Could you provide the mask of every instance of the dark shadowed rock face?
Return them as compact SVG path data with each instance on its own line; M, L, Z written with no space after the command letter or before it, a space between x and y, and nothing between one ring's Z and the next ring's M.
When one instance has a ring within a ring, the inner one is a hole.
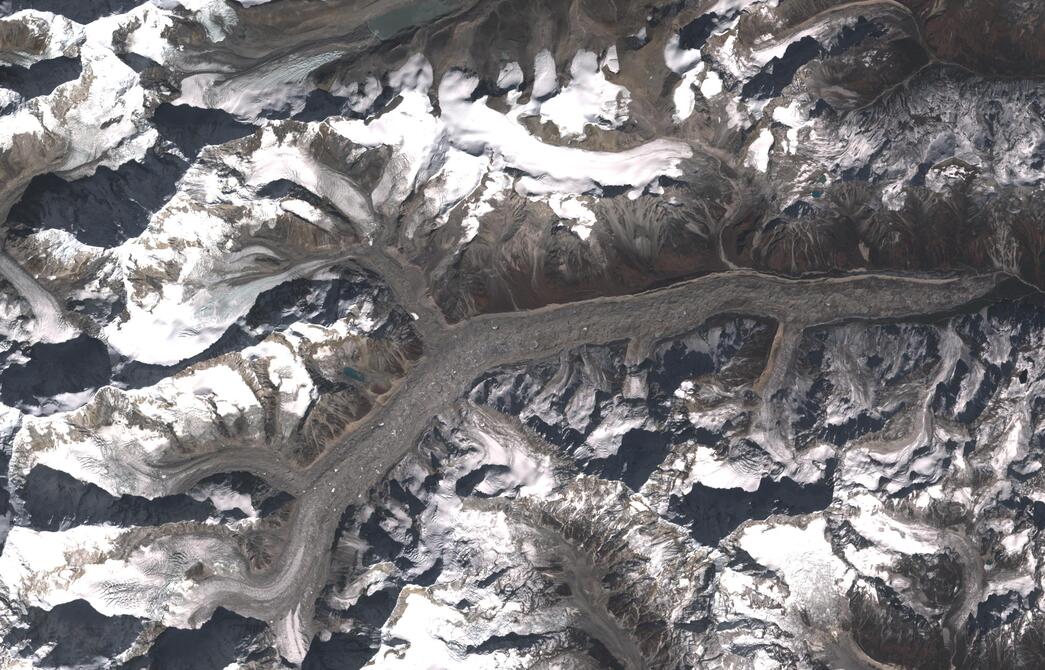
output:
M247 472L230 472L213 475L203 479L195 486L195 491L203 493L214 487L249 496L251 504L259 516L263 517L283 511L285 507L293 501L293 496L283 491L277 490L260 477ZM234 519L242 517L242 510L236 508L220 510L222 514Z
M32 9L50 12L65 16L80 23L88 23L102 17L122 13L142 4L146 0L0 0L0 17L8 16L13 13L27 9Z
M623 436L616 458L610 459L594 459L587 464L587 470L609 479L620 479L631 489L637 491L644 485L652 472L660 466L669 451L669 437L662 433L634 429Z
M791 84L798 69L815 58L822 49L815 39L809 37L805 37L800 40L789 45L783 55L770 61L758 74L747 82L742 89L741 95L746 98L754 98L767 99L778 97L786 86Z
M196 157L204 146L218 145L253 134L256 129L253 125L239 121L225 111L213 109L203 109L187 105L177 105L165 103L158 106L154 113L152 121L162 137L174 143L185 156Z
M41 530L55 531L87 524L113 524L121 526L145 526L182 521L202 521L217 513L210 504L195 500L186 495L167 496L151 500L127 495L115 497L93 484L86 484L65 473L42 466L38 466L30 472L18 494L25 502L24 507L30 526Z
M210 620L198 630L169 629L160 634L150 649L147 657L129 662L129 667L154 670L223 670L233 663L254 660L272 662L271 656L261 643L265 629L264 623L219 608Z
M774 514L781 514L790 516L808 514L824 510L832 501L832 485L829 475L823 483L802 485L787 479L779 481L763 480L756 491L750 492L739 489L714 489L698 483L684 497L673 501L672 509L678 515L675 521L689 526L694 538L702 544L715 546L747 519L763 520Z
M30 606L26 628L10 631L1 641L12 649L18 649L23 657L32 655L45 646L54 646L40 658L35 667L46 668L89 668L102 666L106 661L129 649L144 628L144 621L128 616L107 617L99 613L83 600L74 600L47 611Z
M175 186L188 166L184 161L172 155L157 155L150 152L142 162L128 162L114 170L103 166L91 176L71 181L49 174L34 178L21 199L11 211L12 234L27 235L40 230L55 229L67 231L85 244L103 247L113 247L144 232L151 215L175 193Z
M225 112L164 103L155 110L152 122L164 140L171 142L181 154L148 151L141 161L130 161L114 169L102 166L93 175L70 181L48 173L34 178L10 214L10 232L17 235L27 235L44 229L57 229L69 232L84 244L103 247L114 247L141 234L147 226L151 216L174 195L177 183L204 146L217 145L253 134L255 126L237 121ZM34 64L31 75L21 77L35 87L42 87L48 79L35 75L35 69L62 59ZM68 66L51 74L51 79L65 73L70 80L79 75L79 61L71 61L76 67ZM0 85L4 85L1 70Z
M29 347L26 353L27 362L9 365L0 375L0 400L6 404L34 408L47 406L48 399L65 394L76 394L105 385L110 379L111 369L108 352L104 344L98 340L84 335L66 342L54 344L37 343ZM56 403L60 406L64 403L59 399Z
M8 88L18 93L22 98L26 100L51 93L56 87L66 82L74 80L80 76L82 67L78 58L59 57L38 62L28 67L22 67L17 65L7 66L0 66L0 87Z
M308 654L305 658L302 665L302 670L358 670L366 665L374 655L376 650L371 639L350 634L335 633L327 640L315 640L311 646Z

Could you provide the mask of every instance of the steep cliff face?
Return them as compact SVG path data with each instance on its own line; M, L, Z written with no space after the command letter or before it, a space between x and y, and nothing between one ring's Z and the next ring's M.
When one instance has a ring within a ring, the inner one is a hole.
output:
M720 0L626 3L597 0L105 0L0 0L0 568L0 666L16 668L945 668L1042 667L1042 528L1045 517L1038 430L1045 338L1045 113L1043 9L1033 0L948 1Z

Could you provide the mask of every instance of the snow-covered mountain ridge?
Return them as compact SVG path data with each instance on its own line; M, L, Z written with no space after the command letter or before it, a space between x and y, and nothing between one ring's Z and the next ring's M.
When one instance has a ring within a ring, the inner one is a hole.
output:
M1039 668L1043 661L1041 411L1045 229L1045 10L1032 0L929 1L721 0L621 3L592 0L0 0L0 614L0 668Z

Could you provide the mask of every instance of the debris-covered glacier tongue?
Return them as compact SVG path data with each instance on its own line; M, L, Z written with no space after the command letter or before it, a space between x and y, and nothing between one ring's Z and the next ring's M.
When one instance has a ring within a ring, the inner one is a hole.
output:
M1045 392L1045 8L1035 0L962 2L805 0L424 0L0 0L0 613L0 668L128 669L565 668L785 670L1045 668L1043 411Z

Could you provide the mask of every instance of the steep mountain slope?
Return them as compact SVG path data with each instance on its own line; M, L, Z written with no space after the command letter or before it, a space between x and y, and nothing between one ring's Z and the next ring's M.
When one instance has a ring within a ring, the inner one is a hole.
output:
M1045 339L1045 12L1036 1L683 0L623 3L600 0L0 0L0 666L15 668L1042 668L1041 557L1045 508L1039 432Z

